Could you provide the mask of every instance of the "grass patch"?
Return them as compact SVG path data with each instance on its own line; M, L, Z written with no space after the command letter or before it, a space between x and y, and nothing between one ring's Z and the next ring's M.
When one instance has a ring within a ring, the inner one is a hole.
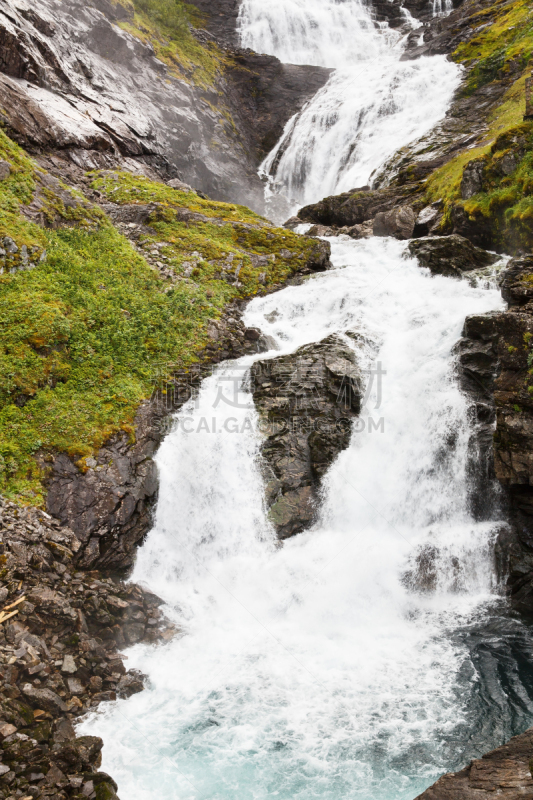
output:
M314 242L273 226L244 207L205 200L192 193L176 191L163 184L123 173L93 174L94 186L117 204L153 203L148 232L139 242L147 252L157 245L159 254L176 275L175 280L163 279L97 207L81 219L69 219L69 208L64 208L65 227L44 230L23 218L20 205L30 202L38 175L34 163L0 131L0 153L12 166L12 176L0 185L0 231L12 237L20 249L23 242L46 251L46 259L30 270L6 271L0 276L0 494L37 505L44 501L43 472L35 458L38 453L46 460L46 452L63 451L78 461L94 453L113 433L123 429L133 435L133 423L139 403L152 394L155 380L176 369L186 369L196 362L208 340L208 321L219 318L229 300L252 296L270 285L282 282L306 262ZM54 213L63 212L56 202Z
M121 22L121 27L144 42L149 42L154 48L157 57L169 66L175 76L205 88L213 88L216 78L226 63L226 59L221 49L213 42L202 44L191 34L190 26L202 26L203 20L196 7L176 0L133 0L134 14L133 19Z
M470 68L470 73L465 92L470 95L476 90L519 69L521 71L526 67L533 54L533 11L529 0L516 0L512 3L503 0L480 12L472 18L472 25L481 27L479 33L458 47L453 55L454 60Z

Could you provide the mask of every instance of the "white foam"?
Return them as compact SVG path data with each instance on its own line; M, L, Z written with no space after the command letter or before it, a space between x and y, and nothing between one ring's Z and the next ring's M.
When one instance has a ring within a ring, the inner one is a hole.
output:
M366 366L376 357L385 369L382 404L377 410L377 384L362 416L367 423L328 474L322 517L314 529L289 541L279 550L262 508L262 486L257 459L261 438L244 422L256 418L244 386L235 401L230 378L242 376L252 357L222 368L204 383L198 403L180 412L188 430L197 431L201 420L217 419L219 433L174 431L165 441L158 456L162 488L155 527L140 552L133 579L146 582L169 603L169 610L186 635L160 648L138 646L129 652L129 663L151 676L147 691L111 706L84 725L84 730L105 737L104 766L119 781L122 794L136 800L182 798L331 798L412 798L447 767L441 743L463 719L464 703L457 695L458 672L465 653L444 634L491 599L490 525L474 523L467 510L465 491L467 429L465 403L453 377L451 353L466 315L502 306L499 293L441 277L434 278L402 255L405 245L393 240L333 240L336 270L251 303L245 321L274 336L285 353L333 332L357 331L381 345L377 356L368 348L361 357ZM401 580L420 546L428 543L441 549L438 589L431 597L410 593ZM452 557L460 564L460 588L447 568ZM384 432L368 430L368 417L384 421ZM241 433L223 432L226 419L232 418ZM216 403L221 385L227 400Z

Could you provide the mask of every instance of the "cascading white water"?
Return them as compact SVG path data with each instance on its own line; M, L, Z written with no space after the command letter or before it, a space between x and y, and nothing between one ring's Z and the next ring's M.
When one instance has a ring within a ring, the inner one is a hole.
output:
M455 380L452 352L466 315L502 307L499 291L431 275L405 254L405 243L376 238L357 242L341 237L332 241L334 270L249 304L245 321L274 337L280 349L256 358L273 357L333 333L358 332L373 345L358 353L364 367L374 359L384 368L382 402L375 384L349 446L327 473L320 517L313 529L279 546L263 509L263 489L258 456L262 437L245 383L252 356L222 366L204 383L198 400L182 410L158 455L161 485L155 525L139 554L133 580L144 582L167 601L167 610L184 634L160 647L137 646L128 652L129 664L149 675L147 690L87 718L81 729L105 738L103 769L114 775L125 798L147 800L155 794L163 800L313 800L411 800L440 774L497 743L485 710L475 706L483 681L468 643L494 604L491 547L494 524L473 522L467 506L468 405ZM355 182L421 128L420 110L437 115L432 95L443 60L401 65L392 58L358 0L276 0L268 4L245 0L242 14L263 8L243 30L243 43L280 52L289 61L360 58L365 42L383 70L370 89L346 82L345 104L359 102L361 123L350 128L351 111L344 116L342 78L334 77L321 96L333 109L329 128L310 105L294 123L285 155L296 141L304 151L309 136L308 160L318 153L320 139L337 129L314 168L301 167L301 191L326 189L343 181L336 151L351 138L353 160L344 159ZM419 591L411 578L422 558L431 558L432 591ZM498 709L498 736L505 716L514 677L507 682ZM450 72L438 87L448 97L456 77ZM387 114L387 87L395 86L396 109ZM517 685L517 706L530 713L522 686ZM490 675L491 698L498 682Z
M373 22L370 8L360 0L327 1L287 0L265 3L261 0L243 0L239 21L243 43L256 50L270 53L287 62L311 64L336 68L329 82L287 125L281 140L262 165L262 170L270 181L267 197L271 215L280 219L304 204L318 201L325 196L368 184L374 174L397 150L426 133L443 117L460 79L460 69L442 55L411 62L401 62L402 48L399 35Z
M256 0L243 0L239 14L239 25L242 44L259 52L275 55L284 63L315 65L335 68L359 63L382 56L387 47L387 39L398 39L390 30L385 36L380 34L367 7L359 0L349 0L341 2L337 0L271 0L267 3Z
M87 722L84 729L105 737L105 765L131 800L148 800L156 790L160 798L221 799L278 797L282 800L341 797L388 800L413 797L451 763L442 746L467 717L467 703L457 697L458 674L467 654L445 636L491 597L490 525L473 523L466 508L465 469L468 433L464 400L453 377L450 354L467 313L482 312L502 305L498 291L472 288L466 283L428 275L413 259L402 259L405 244L377 239L362 242L338 241L333 245L336 270L266 298L252 301L245 321L272 334L285 352L333 332L358 331L379 345L379 358L385 370L382 407L376 409L376 386L367 406L378 430L369 430L369 418L329 473L321 519L313 530L286 542L280 551L262 509L262 487L257 460L260 437L245 389L233 394L233 375L242 379L252 357L221 367L203 386L198 403L183 410L160 452L161 494L155 527L140 552L133 579L146 582L166 600L185 636L159 648L139 646L129 651L129 663L150 675L150 688ZM429 544L441 553L440 586L432 597L413 593L401 581L422 546Z
M432 4L433 14L434 17L444 16L448 16L453 10L453 4L452 0L432 0Z

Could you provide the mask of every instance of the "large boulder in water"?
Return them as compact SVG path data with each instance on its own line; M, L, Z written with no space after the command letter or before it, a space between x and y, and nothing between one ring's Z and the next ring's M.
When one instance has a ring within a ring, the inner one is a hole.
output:
M408 249L410 254L418 259L421 266L429 268L432 273L452 277L461 277L461 273L486 267L495 263L500 257L474 245L467 239L457 234L446 236L427 237L413 240L409 244Z
M252 367L252 391L256 407L262 421L266 438L262 447L267 503L272 521L281 539L297 534L310 526L316 517L321 479L340 452L349 446L353 419L360 413L363 391L363 381L355 353L339 335L332 335L318 343L303 346L292 354L257 362Z

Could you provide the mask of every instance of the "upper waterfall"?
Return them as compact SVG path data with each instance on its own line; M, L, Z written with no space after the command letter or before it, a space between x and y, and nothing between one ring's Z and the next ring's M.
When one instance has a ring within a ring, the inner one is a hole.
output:
M349 0L343 3L336 0L288 0L271 0L266 4L260 0L243 0L240 10L238 23L242 46L277 56L283 63L305 64L330 67L343 67L377 57L383 53L384 45L383 37L379 36L377 29L368 8L359 0Z
M372 177L396 151L425 134L444 116L460 80L460 68L441 55L410 62L400 62L403 46L400 34L374 21L370 8L358 0L325 0L279 0L266 4L259 0L243 0L239 18L239 29L243 45L277 56L284 62L316 64L337 69L328 83L288 124L281 139L260 168L268 178L267 198L271 216L281 221L301 205L317 201L326 196L371 183ZM406 24L414 24L412 18L406 14Z

